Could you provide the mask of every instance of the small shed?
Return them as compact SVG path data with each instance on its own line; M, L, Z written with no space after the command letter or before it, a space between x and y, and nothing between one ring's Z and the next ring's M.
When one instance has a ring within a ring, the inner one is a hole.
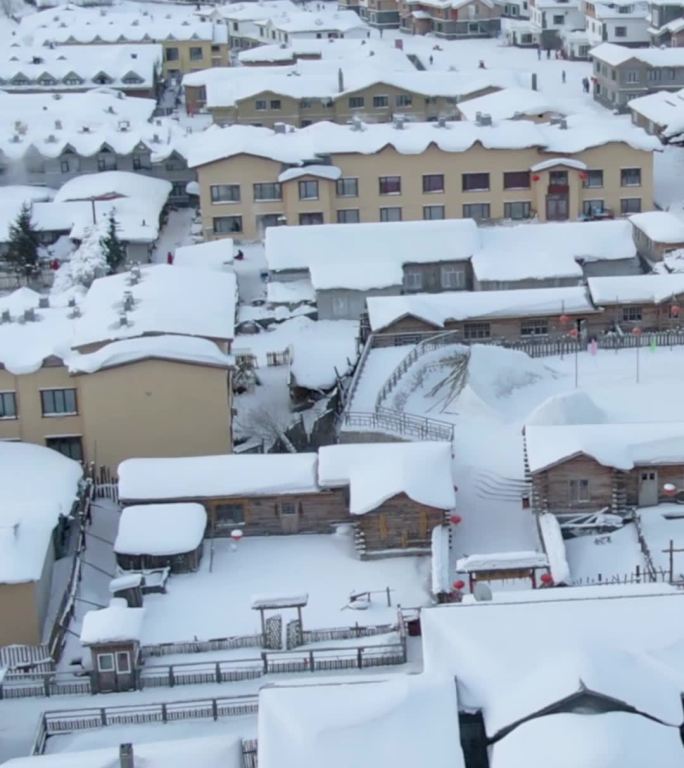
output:
M468 575L469 589L472 593L477 582L485 582L507 580L529 580L531 588L538 587L538 577L548 572L549 564L547 556L540 552L528 551L508 552L470 555L456 560L456 572Z
M117 563L123 570L142 570L168 567L172 573L183 573L197 570L201 561L204 535L207 524L207 515L203 505L196 503L172 503L129 506L124 509L121 515L118 532L114 547Z
M83 645L90 648L92 660L91 681L93 692L100 693L134 690L136 686L144 612L144 608L132 608L128 606L125 599L116 597L111 599L107 608L87 612L83 619L80 640Z
M629 218L633 228L633 237L639 254L650 262L661 262L667 252L684 248L684 221L673 214L665 211L651 211L633 215Z

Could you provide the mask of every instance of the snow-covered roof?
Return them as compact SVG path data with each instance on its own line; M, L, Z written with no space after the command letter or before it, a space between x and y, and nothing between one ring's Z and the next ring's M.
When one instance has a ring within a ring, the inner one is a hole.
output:
M415 502L440 509L452 509L455 504L455 493L451 467L451 444L446 442L416 442L412 443L388 443L344 444L320 447L319 452L318 475L319 484L323 487L348 486L350 497L349 508L351 514L363 514L373 510L389 499L404 493Z
M328 768L347 768L351 766L429 765L433 768L464 768L465 764L459 738L458 709L453 680L436 680L423 675L403 675L384 680L346 682L324 685L301 685L264 687L260 690L258 724L259 739L258 752L260 768L297 768L324 765Z
M633 215L629 219L632 224L645 233L648 238L653 242L679 245L684 244L684 221L673 214L665 211L652 211Z
M335 181L340 178L342 174L342 170L338 166L312 164L305 167L298 167L286 169L278 177L278 181L282 183L306 176L311 176Z
M65 45L54 48L41 47L5 47L0 58L0 85L3 89L17 92L82 90L86 88L105 85L126 90L148 90L154 87L155 74L162 60L162 48L158 45Z
M588 290L595 304L599 306L633 303L658 304L684 293L684 274L648 274L644 275L594 277L588 279Z
M134 743L135 764L150 768L185 768L189 765L193 765L197 768L242 768L243 763L241 738L232 735L223 735L208 737ZM119 764L119 746L73 752L71 751L59 753L15 758L6 762L6 768L113 768Z
M512 551L505 552L469 555L456 560L456 572L473 573L480 571L505 570L519 568L546 568L549 564L547 557L542 553L534 551Z
M215 340L228 340L233 339L236 296L236 278L233 272L218 273L213 271L190 269L161 264L142 267L139 281L132 285L127 272L95 279L81 305L82 317L75 322L73 346L78 347L92 343L141 336L147 334L175 334L202 337ZM122 325L120 319L124 306L124 295L127 291L132 294L133 307L126 311L127 324Z
M586 262L629 259L635 258L636 252L629 223L623 219L614 221L525 224L509 227L479 227L481 247L473 254L472 265L476 278L481 281L510 281L530 279L546 279L555 277L582 278L583 273L580 264Z
M322 60L350 60L373 57L373 65L381 61L383 66L392 71L401 70L410 71L415 69L403 51L386 45L383 41L375 39L333 38L296 38L290 38L288 43L260 45L253 48L240 51L237 56L241 64L252 65L256 63L288 62L297 57L318 57ZM231 4L220 8L227 10L235 6Z
M684 131L684 90L672 92L662 90L629 101L628 105L631 110L641 115L661 128L665 137L672 137Z
M555 157L534 164L529 168L533 172L537 172L542 171L559 166L563 166L577 170L583 171L588 169L587 164L582 161L563 157Z
M669 665L662 650L684 636L684 615L680 608L684 596L676 593L654 594L648 585L644 589L634 588L631 593L579 590L575 598L575 588L542 590L531 593L510 593L507 602L469 602L454 606L423 609L421 616L425 673L455 676L461 710L482 709L487 735L493 736L521 720L586 690L624 703L642 713L669 725L680 726L682 719L681 670ZM511 628L502 643L501 627Z
M50 200L54 195L54 190L38 186L11 185L0 187L0 243L8 243L10 227L15 223L23 205L37 202Z
M122 641L140 641L142 634L142 625L145 611L144 607L129 607L125 599L121 598L111 598L109 607L86 612L83 618L80 636L81 644L86 645Z
M160 334L122 340L109 343L91 353L81 354L75 351L64 358L66 364L70 373L93 373L98 371L148 359L157 359L215 367L231 367L234 361L232 357L223 353L214 342L207 339L189 336Z
M51 536L60 516L68 516L78 493L78 485L83 471L78 463L51 449L29 443L0 441L0 583L17 583L40 580L47 550L51 543Z
M287 12L280 15L271 16L264 24L270 28L293 34L305 32L324 33L330 31L347 32L357 29L366 29L367 26L355 11L341 10L330 13L313 12L309 10L297 10L292 12Z
M527 425L526 430L526 443L530 472L537 473L576 456L583 455L594 459L600 464L625 471L641 465L656 465L679 464L684 462L684 422L653 422L547 425Z
M376 85L384 85L428 97L442 97L457 98L489 88L509 84L513 76L498 73L417 71L394 67L385 63L385 57L369 56L369 50L358 48L358 58L347 60L301 60L290 66L257 66L208 69L186 74L182 84L187 87L205 86L206 92L206 105L209 109L232 107L239 102L265 92L273 93L292 98L344 99L346 104L347 96ZM343 85L340 90L340 71Z
M458 106L459 112L468 120L475 120L478 114L486 114L497 120L512 118L518 116L533 116L548 113L566 114L570 110L566 107L561 99L554 99L544 95L537 91L519 87L513 87L461 102Z
M232 21L253 20L262 20L287 13L296 13L299 7L289 0L260 0L260 2L248 2L230 3L217 7L217 11L222 17Z
M234 244L231 238L223 238L217 240L194 244L176 248L174 255L174 265L176 266L224 271L232 266L234 255Z
M521 289L501 291L449 292L434 294L421 293L398 296L379 296L366 298L370 325L372 331L380 331L402 317L411 316L421 319L437 327L442 327L449 321L464 321L495 318L547 316L596 312L584 287L573 287Z
M624 143L633 148L648 151L662 148L659 140L627 121L619 121L611 117L583 114L567 118L565 127L522 120L496 121L490 126L484 126L468 121L449 123L442 128L436 123L406 122L401 129L389 123L366 124L361 128L327 122L317 122L304 128L290 128L285 134L268 128L243 125L222 127L215 125L188 140L188 166L194 167L243 154L249 154L293 165L303 164L318 155L344 153L374 154L389 146L401 154L420 154L433 145L448 153L466 152L478 141L485 149L512 149L537 148L542 152L571 154L610 143Z
M608 712L599 714L559 713L533 719L521 725L491 747L489 768L550 768L575 768L580 765L586 768L640 768L651 763L655 754L659 768L677 768L684 763L684 751L678 729L666 726L647 718L624 712Z
M175 504L152 504L126 507L121 513L117 535L114 545L114 552L118 554L135 555L166 556L188 553L194 551L202 542L207 521L207 515L203 505L196 503L177 503Z
M319 290L342 287L361 290L403 284L403 264L442 261L465 261L475 252L479 244L477 224L471 219L381 223L365 223L352 225L336 224L302 227L271 227L266 230L265 251L268 268L274 272L289 270L309 270L314 289ZM430 249L424 248L429 240Z
M301 280L279 281L272 281L267 284L267 302L270 304L295 304L301 302L315 302L315 291L309 279L301 279Z
M120 499L140 501L149 500L195 499L238 496L317 493L316 468L317 457L315 453L295 454L251 454L149 459L128 459L121 463L118 470Z
M684 65L684 51L675 47L659 48L652 47L648 48L632 48L611 43L602 43L590 50L589 56L616 67L629 60L634 60L655 67L680 67Z

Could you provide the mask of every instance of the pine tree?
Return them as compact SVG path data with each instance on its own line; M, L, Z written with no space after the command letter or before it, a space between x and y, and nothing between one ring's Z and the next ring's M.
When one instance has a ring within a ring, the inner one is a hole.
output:
M116 219L113 212L110 212L108 219L107 231L101 242L109 269L110 274L114 274L123 263L126 256L126 251L124 246L118 236Z
M34 228L31 219L31 209L29 205L24 203L15 221L10 227L8 248L6 258L14 267L18 273L28 278L37 270L38 262L39 239L38 234Z

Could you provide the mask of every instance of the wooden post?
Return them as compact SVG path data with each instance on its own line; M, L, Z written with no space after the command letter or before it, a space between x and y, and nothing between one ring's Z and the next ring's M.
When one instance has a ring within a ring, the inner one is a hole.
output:
M217 701L214 697L211 701L212 705L212 716L215 722L218 718L218 708Z
M101 725L103 726L107 726L106 708L102 707L104 708L100 708L100 717Z
M265 623L264 608L259 608L261 624L262 640L262 647L266 647L266 630Z
M169 685L170 687L174 687L175 683L175 681L173 669L173 665L170 665L168 669L168 675Z
M267 653L263 650L261 654L263 666L263 674L268 674L268 664Z
M674 583L674 554L684 552L684 548L674 548L674 541L671 539L669 543L669 547L661 552L668 554L669 564L669 572L670 576L669 579L670 583Z
M359 669L363 668L363 647L358 647L357 650L357 666Z
M310 671L312 672L316 671L315 670L314 651L313 650L309 651L309 661Z
M222 682L221 668L219 662L217 662L215 666L215 670L216 682L218 683Z
M386 587L387 605L389 607L391 607L391 591L389 587Z
M166 723L168 720L167 710L167 706L166 703L162 703L161 706L161 710L162 722Z

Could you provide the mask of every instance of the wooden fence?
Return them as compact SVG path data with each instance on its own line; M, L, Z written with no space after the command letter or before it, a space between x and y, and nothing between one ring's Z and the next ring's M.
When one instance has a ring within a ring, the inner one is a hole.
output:
M145 645L141 646L141 653L143 657L161 657L165 655L206 652L253 647L261 647L262 637L261 633L254 634L195 641L184 641Z
M41 715L35 735L31 755L39 755L44 753L47 741L50 736L111 726L177 722L182 720L223 718L256 714L258 707L258 698L257 694L239 696L104 707L93 707L65 710L46 711Z
M258 743L256 739L246 739L242 741L242 762L243 768L257 768L258 764Z
M29 669L34 672L51 672L54 667L54 662L50 654L48 645L44 644L35 646L29 645L12 645L0 647L0 668L4 668L10 670L7 674L12 674L15 669Z
M280 352L267 352L266 354L267 366L272 367L280 366L289 364L291 357L290 349L288 348Z
M362 626L357 623L353 626L307 630L302 630L302 643L307 644L315 642L325 642L339 640L359 638L374 636L395 632L399 629L397 625L382 625Z
M92 693L90 679L87 675L79 677L69 673L42 672L23 675L7 675L0 684L0 700L34 697L69 695L86 695Z
M344 426L357 427L363 430L386 432L403 437L422 440L453 441L454 426L449 422L387 409L380 409L372 412L345 411L342 415L342 422Z
M169 686L231 682L257 678L263 675L263 663L260 658L251 658L226 661L206 662L191 662L169 665L145 665L140 669L138 677L139 685L141 689L152 687Z

